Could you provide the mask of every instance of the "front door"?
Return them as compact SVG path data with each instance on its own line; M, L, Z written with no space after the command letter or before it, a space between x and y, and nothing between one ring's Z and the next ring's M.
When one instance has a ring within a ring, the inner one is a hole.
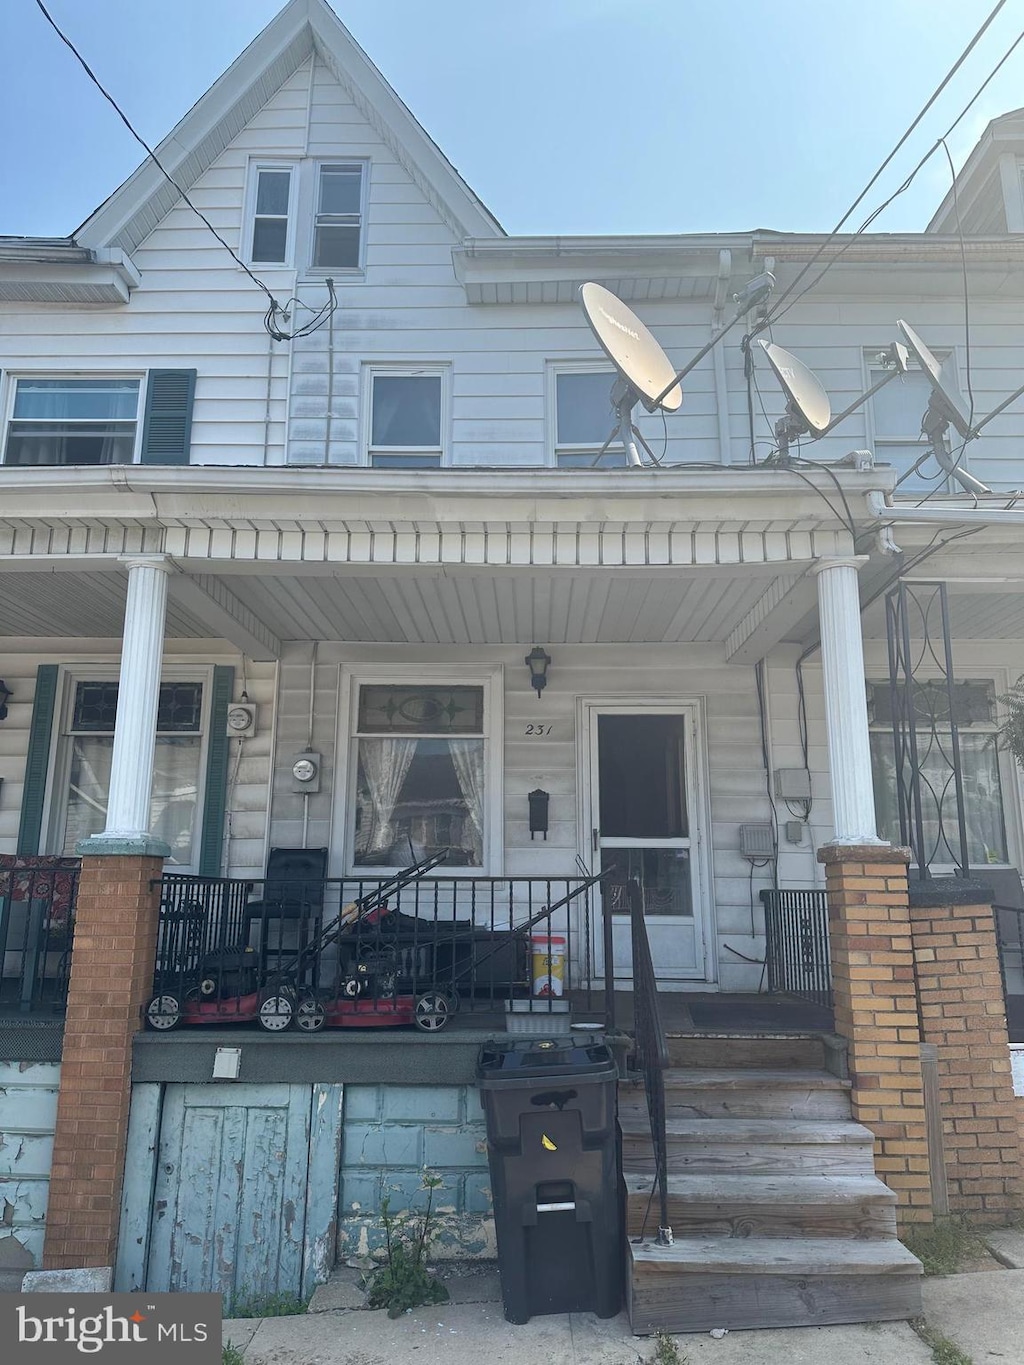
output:
M631 976L630 932L625 888L631 880L639 883L656 974L665 981L706 980L700 805L697 795L697 755L694 708L643 708L589 706L591 851L594 868L613 873L602 892L613 904L614 975L627 981Z

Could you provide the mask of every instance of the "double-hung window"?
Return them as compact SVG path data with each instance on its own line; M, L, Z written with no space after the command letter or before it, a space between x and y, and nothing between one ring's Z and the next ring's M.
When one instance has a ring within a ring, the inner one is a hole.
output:
M54 848L66 855L74 854L76 842L102 832L105 826L119 682L112 679L71 679L58 751L51 820ZM162 681L159 695L153 783L150 812L150 829L155 838L165 841L171 847L171 862L193 867L198 856L198 812L204 729L204 684L200 681Z
M437 468L442 463L445 416L445 372L440 369L401 369L369 370L368 375L368 458L371 465L378 468Z
M356 270L362 265L363 240L365 163L357 162L326 163L319 166L315 197L311 268L315 270Z
M923 493L947 491L949 479L930 452L930 446L922 431L922 420L929 404L931 388L923 371L914 365L905 375L893 379L870 400L876 463L892 464L899 477L907 473L922 456L926 457L920 467L899 485L898 493L919 495ZM884 378L887 373L872 356L868 362L869 387ZM943 373L956 388L951 363L945 363ZM954 450L960 441L953 431Z
M446 849L448 867L482 868L488 857L488 791L495 778L489 769L485 707L492 690L487 684L362 682L357 685L352 746L355 774L353 868L400 867Z
M295 168L291 165L272 162L253 166L251 229L249 257L253 264L275 265L288 263L292 248L293 194L296 177Z
M614 428L617 420L609 398L615 378L611 371L573 367L553 369L550 375L553 405L554 444L555 462L559 468L575 469L599 467L619 467L624 462L620 444L598 456L602 446Z
M13 403L7 429L4 463L17 466L64 466L131 464L135 453L139 419L141 381L137 378L25 378L14 379Z
M969 859L972 865L1007 863L1008 851L996 731L995 686L991 680L956 680L954 687L954 711L958 735ZM913 683L918 765L925 843L931 865L954 865L957 839L954 773L947 689L944 682L927 680ZM897 844L901 842L890 683L868 682L870 740L879 835Z

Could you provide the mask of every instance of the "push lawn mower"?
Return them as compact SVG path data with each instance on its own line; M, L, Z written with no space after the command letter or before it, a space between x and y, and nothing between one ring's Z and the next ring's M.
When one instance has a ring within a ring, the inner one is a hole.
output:
M270 973L260 968L261 955L248 944L234 944L201 954L200 946L208 918L204 907L196 905L162 916L161 927L170 934L175 949L166 953L178 970L159 973L172 978L171 988L159 988L145 1007L144 1016L148 1028L166 1032L182 1024L196 1025L258 1021L263 1028L274 1033L288 1028L294 1019L305 1031L314 1031L334 1017L349 1019L357 1026L412 1022L420 1002L362 999L361 980L371 981L370 971L387 970L371 958L354 963L337 1000L324 1005L311 990L302 985L305 965L358 924L371 923L388 912L387 899L443 862L447 854L443 852L406 868L351 904L316 939Z

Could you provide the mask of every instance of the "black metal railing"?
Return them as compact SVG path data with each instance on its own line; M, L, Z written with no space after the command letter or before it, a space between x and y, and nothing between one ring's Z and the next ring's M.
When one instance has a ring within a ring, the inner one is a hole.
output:
M413 1022L426 1029L443 1027L454 1012L503 1011L509 1001L531 1000L530 1011L560 1011L569 986L591 993L594 958L592 896L599 877L449 877L419 873L395 878L370 877L282 883L166 874L162 879L154 998L167 998L164 1022L149 1018L156 1027L173 1027L175 1008L194 1021L198 1010L214 1019L258 1017L267 1027L286 1027L292 1012L303 1029ZM269 1023L268 1008L280 1011Z
M51 856L0 855L0 1011L20 1013L61 1013L66 1006L80 859Z
M663 1245L671 1245L673 1238L668 1209L668 1161L664 1073L669 1065L669 1055L659 1004L657 984L644 912L642 891L638 883L630 882L627 890L631 930L634 1028L634 1068L642 1074L646 1094L655 1167L655 1184L659 1197L659 1219L658 1242Z
M1009 1042L1024 1042L1024 908L993 904L993 912L1004 996Z
M970 689L957 684L954 673L947 589L944 582L900 582L886 597L886 625L890 680L888 705L893 734L896 799L900 841L911 849L919 878L929 879L932 864L952 865L960 877L970 875L970 851L961 757L960 728L962 714L971 715Z
M833 1002L826 892L819 890L791 890L769 889L760 892L765 917L767 989L769 993L786 995L829 1008Z

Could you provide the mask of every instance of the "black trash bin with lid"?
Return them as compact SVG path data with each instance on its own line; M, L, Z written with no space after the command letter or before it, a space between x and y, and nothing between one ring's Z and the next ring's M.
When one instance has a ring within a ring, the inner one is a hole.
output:
M478 1079L487 1125L489 1162L505 1319L521 1324L538 1314L590 1311L603 1318L615 1316L621 1305L623 1245L617 1157L616 1114L617 1066L605 1043L523 1039L484 1044L478 1061Z

